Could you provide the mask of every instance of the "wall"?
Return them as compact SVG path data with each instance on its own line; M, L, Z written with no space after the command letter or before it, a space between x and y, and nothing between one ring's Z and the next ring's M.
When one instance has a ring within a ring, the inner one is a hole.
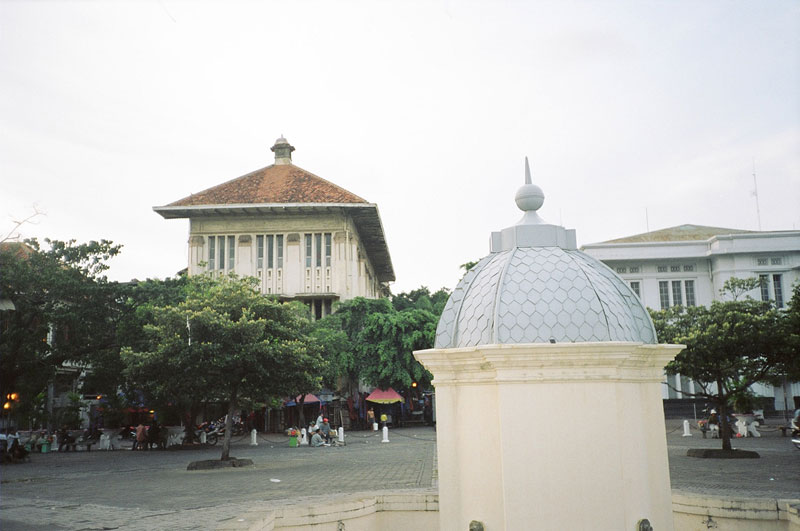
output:
M409 529L431 531L439 529L438 495L430 491L385 492L379 495L347 495L314 500L304 504L276 507L272 509L251 512L229 521L216 529L227 531L405 531ZM711 528L720 531L800 531L800 500L750 499L737 499L676 492L672 496L674 529L682 531L706 531ZM567 510L584 506L577 500ZM537 529L534 525L525 529Z

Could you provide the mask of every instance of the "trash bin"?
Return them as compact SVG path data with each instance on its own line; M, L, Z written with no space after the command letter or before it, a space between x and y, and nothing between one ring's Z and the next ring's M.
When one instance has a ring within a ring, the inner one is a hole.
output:
M298 436L296 431L292 431L290 435L289 443L292 448L298 447Z
M45 442L41 444L41 453L48 453L50 450L50 444L49 442Z

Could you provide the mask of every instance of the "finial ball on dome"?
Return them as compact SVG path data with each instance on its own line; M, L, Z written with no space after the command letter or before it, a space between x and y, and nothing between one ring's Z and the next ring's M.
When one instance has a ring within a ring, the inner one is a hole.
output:
M518 207L523 211L536 211L543 205L544 199L544 194L539 186L532 184L525 184L517 190L515 197L515 201Z

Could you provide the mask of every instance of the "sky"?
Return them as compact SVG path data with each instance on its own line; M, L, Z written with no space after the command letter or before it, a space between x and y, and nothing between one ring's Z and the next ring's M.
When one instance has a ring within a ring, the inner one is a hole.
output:
M36 209L44 213L20 228L18 236L84 241L106 239L123 245L122 253L110 261L109 279L167 278L188 265L188 220L165 220L151 210L273 163L272 144L283 134L296 149L292 162L378 205L397 279L390 287L396 293L424 286L453 288L461 276L460 264L488 255L489 233L512 225L522 216L512 198L524 181L524 157L529 157L534 180L547 196L539 214L549 222L576 229L579 246L687 223L758 231L800 229L800 3L793 1L595 1L591 2L349 1L26 1L0 0L0 230L4 235Z

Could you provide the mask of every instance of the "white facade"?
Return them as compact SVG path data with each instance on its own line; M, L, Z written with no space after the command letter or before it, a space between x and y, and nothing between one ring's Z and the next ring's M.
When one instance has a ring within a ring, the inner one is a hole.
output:
M748 232L687 225L611 241L582 246L584 252L602 261L614 270L640 297L645 307L661 309L676 305L708 305L719 298L724 282L733 277L762 279L760 287L746 294L756 299L774 301L777 307L785 308L790 298L793 285L800 281L800 231ZM753 390L761 396L775 396L775 409L793 408L792 396L800 396L800 383L788 384L783 388L757 384ZM665 385L663 389L664 398L682 398L681 390L694 391L693 383L685 378L672 375L670 383L678 392ZM686 239L687 234L700 235L699 239ZM784 391L787 399L784 403Z
M233 272L240 276L251 276L259 279L262 292L290 299L302 299L317 307L316 313L318 317L330 314L332 301L359 297L376 298L381 295L381 284L366 253L353 220L342 212L320 212L301 216L276 214L271 216L192 218L190 223L189 275L208 273L221 275Z
M394 273L377 206L291 163L291 153L295 149L282 137L271 149L276 153L274 164L154 210L167 219L186 218L190 219L188 269L190 275L209 274L216 276L233 273L258 279L263 294L305 301L315 319L331 314L333 303L358 297L376 298L387 294L386 283L394 280Z

